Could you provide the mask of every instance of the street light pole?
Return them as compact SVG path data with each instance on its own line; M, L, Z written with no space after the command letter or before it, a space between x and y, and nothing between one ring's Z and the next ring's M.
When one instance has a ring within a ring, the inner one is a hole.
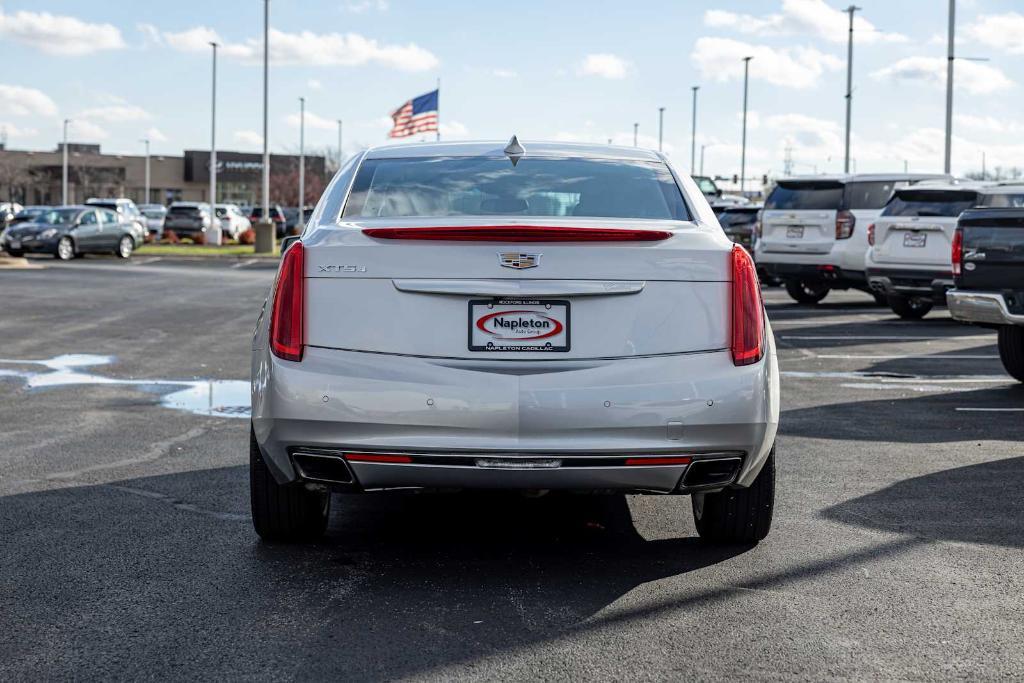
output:
M68 205L68 126L71 120L65 118L63 122L62 167L62 205Z
M268 36L269 14L269 6L270 0L264 0L263 80L263 132L262 205L261 216L264 223L269 222L270 162L268 142L268 88L269 66L269 40Z
M342 120L338 118L337 122L338 126L338 170L340 170L343 160L342 142L343 124Z
M634 123L634 147L638 147L638 123Z
M211 102L211 146L209 163L210 189L210 209L211 243L219 246L222 242L222 234L216 213L217 183L216 118L217 68L217 53L218 43L210 42L212 49L212 79Z
M700 160L699 175L704 176L704 167L705 149L710 146L713 146L710 143L701 145Z
M751 56L743 57L744 67L744 85L743 104L742 127L741 161L740 184L740 188L741 194L744 190L747 126L748 97L749 63L752 58Z
M850 173L850 151L851 129L852 93L852 73L853 51L854 21L854 13L862 8L851 5L845 10L849 15L848 44L847 77L846 100L846 117L845 140L844 169L844 173Z
M299 191L297 228L301 232L304 227L304 199L305 183L304 140L304 123L305 101L304 96L299 98L300 108L300 124L299 159Z
M954 47L955 23L955 0L949 0L947 63L946 121L945 132L945 143L944 172L948 174L951 168L951 152L952 122L954 63L955 58Z
M658 140L658 149L659 153L662 152L663 142L663 115L666 107L659 107L659 117Z
M150 177L150 140L148 139L139 140L145 144L145 171L144 175L145 179L145 186L143 203L150 204L150 184L151 186Z
M691 142L691 176L695 169L696 136L697 116L697 97L699 86L691 86L692 94L692 119Z

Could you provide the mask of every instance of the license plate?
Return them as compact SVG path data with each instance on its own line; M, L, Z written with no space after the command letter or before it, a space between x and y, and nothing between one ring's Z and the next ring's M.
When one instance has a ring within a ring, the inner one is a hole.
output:
M903 246L905 247L922 248L926 246L926 242L927 234L923 233L905 233L903 239Z
M469 301L469 350L484 352L566 352L570 350L570 303L564 300L530 299L488 299Z
M792 226L787 228L786 237L791 238L802 239L804 235L804 227L800 226Z
M20 249L22 245L20 240L13 240L9 242L9 244L10 249L12 249L16 250Z

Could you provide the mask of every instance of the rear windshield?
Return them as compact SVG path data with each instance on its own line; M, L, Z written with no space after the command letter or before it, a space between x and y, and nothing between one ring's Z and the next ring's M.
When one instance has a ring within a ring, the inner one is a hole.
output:
M718 191L718 188L714 181L707 177L695 176L694 179L702 193L709 195L717 195Z
M455 157L368 159L359 167L343 216L347 218L476 216L570 216L689 220L690 216L674 177L663 163L618 160L524 157L515 166L506 158Z
M147 209L142 211L143 215L148 218L161 218L165 216L166 211L162 209Z
M980 198L981 205L998 208L1019 208L1024 207L1024 193L1015 193L1013 194L998 194L982 195Z
M844 203L844 208L853 210L864 209L881 209L892 196L897 184L893 181L873 181L869 182L851 182L846 185L846 193Z
M725 229L732 227L746 226L755 223L757 218L757 210L743 211L725 210L719 217L720 225Z
M842 208L843 196L843 186L838 183L779 183L765 201L765 209L790 210L838 210Z
M169 214L179 216L193 216L198 215L202 212L199 207L189 206L172 206L169 210Z
M883 216L957 217L965 210L977 204L978 196L976 192L964 191L942 191L908 190L896 194L882 212Z

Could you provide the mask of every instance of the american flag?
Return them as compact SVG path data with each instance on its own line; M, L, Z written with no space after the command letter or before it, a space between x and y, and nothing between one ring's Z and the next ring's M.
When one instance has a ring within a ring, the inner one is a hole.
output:
M404 138L418 133L438 131L439 90L435 90L415 98L405 103L391 114L394 124L389 134L389 138Z

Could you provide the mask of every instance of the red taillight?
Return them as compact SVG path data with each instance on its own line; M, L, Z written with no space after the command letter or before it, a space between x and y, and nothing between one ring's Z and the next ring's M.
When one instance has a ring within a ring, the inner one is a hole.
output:
M734 365L740 366L756 363L762 358L764 350L763 342L764 330L763 308L760 287L755 266L751 257L742 247L735 245L732 250L731 339L731 349Z
M961 275L962 270L963 248L963 235L962 228L957 227L954 232L951 249L952 274L955 276Z
M627 458L624 465L631 466L671 465L685 465L690 463L692 459L687 456L671 457L641 457Z
M408 455L392 454L351 453L346 453L343 458L350 462L366 462L389 463L402 463L406 464L412 462L412 458Z
M856 222L855 216L849 210L839 210L837 214L835 225L835 237L837 240L842 239L847 239L852 236Z
M875 231L876 227L874 223L870 223L867 228L867 239L869 246L873 246L875 243Z
M417 227L407 228L365 228L363 233L371 237L385 239L463 241L511 242L564 242L659 241L672 237L669 231L655 230L608 228L590 228L557 226L508 225L485 226Z
M303 353L304 261L304 252L302 243L297 241L283 255L275 289L270 322L270 340L272 353L279 358L292 361L301 361Z

